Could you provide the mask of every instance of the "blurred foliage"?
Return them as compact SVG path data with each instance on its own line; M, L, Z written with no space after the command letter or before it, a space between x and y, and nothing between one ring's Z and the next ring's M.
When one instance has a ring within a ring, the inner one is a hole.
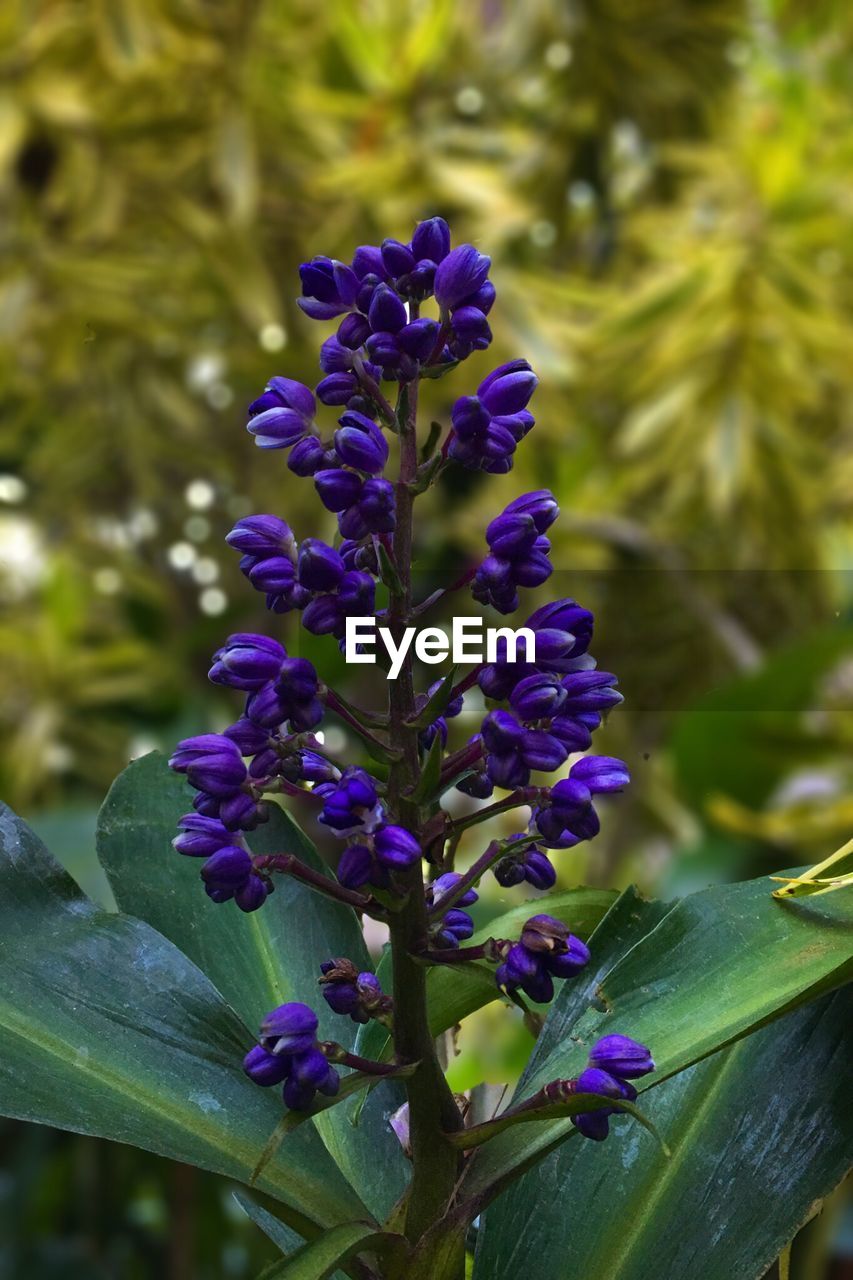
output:
M561 499L552 590L576 595L597 610L599 661L618 673L629 700L602 745L630 760L637 786L607 813L601 841L561 858L562 882L643 883L666 893L824 855L850 835L853 374L846 341L852 318L853 197L849 182L853 7L834 0L331 0L7 0L0 8L0 644L0 795L53 827L54 845L86 884L86 816L127 757L229 716L204 683L205 660L227 630L258 628L264 613L222 544L232 521L250 510L278 510L301 535L332 536L333 517L318 513L311 484L293 483L279 458L260 457L243 430L243 408L273 372L316 380L318 340L326 333L296 310L297 264L317 251L347 256L357 243L408 234L416 218L439 212L494 256L495 346L454 378L429 386L427 410L439 417L498 360L524 352L540 372L535 428L511 475L493 482L458 471L426 506L419 563L428 582L481 551L483 523L523 488L547 483ZM455 1069L460 1083L485 1062L506 1070L518 1046L467 1033ZM237 1265L197 1260L197 1274L244 1275ZM28 1276L53 1275L41 1258L19 1255ZM79 1274L132 1274L113 1258ZM496 888L482 912L501 908Z

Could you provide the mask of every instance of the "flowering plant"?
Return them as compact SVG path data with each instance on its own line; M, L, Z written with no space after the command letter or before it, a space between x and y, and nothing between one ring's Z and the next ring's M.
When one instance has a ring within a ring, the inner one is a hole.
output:
M125 1140L216 1170L276 1197L277 1217L242 1195L240 1203L286 1254L269 1275L461 1278L469 1249L476 1248L475 1277L509 1277L516 1256L536 1256L544 1276L759 1275L792 1235L807 1205L839 1181L851 1141L808 1142L783 1206L748 1215L772 1184L773 1159L760 1167L730 1150L731 1133L766 1119L823 1130L833 1126L835 1095L813 1066L839 1050L842 986L853 966L849 902L774 903L766 881L715 888L669 905L596 890L555 891L559 854L598 834L597 799L629 785L627 765L592 749L594 733L622 695L592 657L593 615L574 599L553 599L528 615L521 651L504 638L487 662L429 683L404 639L409 628L452 589L505 616L551 575L548 531L560 512L547 489L519 495L487 527L484 559L451 585L418 600L413 580L416 504L453 465L504 474L534 423L529 407L538 379L524 358L502 364L453 405L450 428L419 429L419 384L448 374L490 344L491 261L471 245L452 247L448 224L436 217L417 225L410 242L358 247L350 264L319 257L301 267L303 312L338 329L322 343L317 388L276 375L250 407L248 429L259 448L286 452L290 473L311 482L340 529L335 545L295 534L278 512L240 519L226 539L273 617L293 612L305 634L346 640L349 620L380 617L396 653L384 709L355 706L323 681L313 662L269 634L235 633L214 653L210 680L246 696L241 714L225 730L180 741L166 768L156 755L130 765L102 811L98 849L123 915L100 912L82 897L20 821L3 813L3 962L10 992L0 1007L0 1076L7 1113ZM530 1059L514 1098L490 1115L450 1089L441 1057L442 1037L465 1016L495 999L517 1009L532 1039ZM729 1216L710 1272L679 1251L660 1212L615 1247L602 1231L618 1202L654 1180L668 1210L687 1212L702 1164L729 1167L740 1194L705 1188ZM478 931L471 911L485 875L520 893L518 904ZM299 803L339 844L331 871L287 810ZM456 865L464 835L513 814L518 830L494 836L468 864ZM469 741L451 744L451 724L468 702L485 707ZM374 971L361 932L367 919L387 928L388 944ZM331 750L320 726L330 716L349 732L347 759ZM318 401L338 413L331 435L317 425ZM629 1127L638 1122L661 1136L637 1146ZM795 1088L778 1091L783 1072L795 1072Z

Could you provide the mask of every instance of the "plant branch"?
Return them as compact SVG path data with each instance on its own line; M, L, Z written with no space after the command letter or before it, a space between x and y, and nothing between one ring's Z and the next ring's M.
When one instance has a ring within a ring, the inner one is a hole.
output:
M377 906L374 900L368 896L346 888L330 877L310 867L292 854L258 855L253 858L253 863L257 871L273 871L292 876L325 896L346 904L377 919L387 920L387 913Z
M462 1118L440 1066L429 1024L426 999L426 971L412 956L427 945L428 925L420 862L413 865L402 876L408 897L403 909L390 920L394 981L394 1043L397 1060L419 1062L416 1071L406 1082L413 1167L411 1190L406 1212L406 1235L414 1242L444 1213L460 1172L460 1155L441 1135L462 1128ZM418 384L413 382L401 394L400 404L408 409L400 422L400 462L396 493L396 523L392 551L400 580L399 589L390 593L388 624L398 644L407 624L411 607L411 577L414 495L412 487L418 464L416 422ZM397 679L389 682L389 737L398 758L389 769L388 802L394 818L421 837L421 808L412 798L420 777L418 731L410 722L416 713L411 650Z

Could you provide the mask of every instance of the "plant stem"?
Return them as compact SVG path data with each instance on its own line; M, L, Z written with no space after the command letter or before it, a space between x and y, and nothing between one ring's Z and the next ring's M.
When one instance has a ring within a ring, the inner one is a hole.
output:
M373 918L383 920L387 919L386 913L368 896L346 888L330 877L302 863L295 855L289 854L279 855L258 855L253 860L255 868L260 871L274 871L292 876L320 893L368 914Z
M504 799L464 817L453 821L448 829L452 833L460 832L470 827L489 820L498 814L526 805L533 804L546 789L535 786L530 786L519 788Z
M413 1243L441 1216L449 1201L460 1172L460 1156L442 1135L462 1128L462 1119L440 1066L429 1025L426 998L426 970L412 956L426 947L428 927L420 863L404 872L404 885L409 894L405 906L390 922L394 980L394 1042L397 1059L420 1064L407 1082L413 1172L405 1229ZM415 716L415 701L411 650L397 679L389 682L390 741L401 757L390 767L388 795L390 810L403 826L420 835L422 822L419 807L410 797L420 776L417 728L406 723ZM417 381L408 386L409 401L406 421L400 424L400 465L396 493L396 522L393 550L400 577L400 590L391 594L388 615L389 626L397 644L407 624L411 607L412 524L414 495L409 487L417 472Z

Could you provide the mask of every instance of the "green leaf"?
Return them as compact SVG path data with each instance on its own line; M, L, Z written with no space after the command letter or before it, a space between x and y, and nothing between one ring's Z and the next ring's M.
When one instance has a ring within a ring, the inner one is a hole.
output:
M609 1280L647 1280L651 1275L676 1276L681 1280L758 1280L813 1210L843 1178L851 1165L853 1110L849 1105L849 1064L853 1051L853 990L848 988L785 1017L649 1091L647 1106L673 1153L666 1161L652 1144L635 1141L626 1123L614 1118L608 1143L567 1142L501 1196L485 1216L474 1275L492 1280L508 1280L518 1274L516 1252L522 1239L526 1255L537 1257L537 1280L587 1280L591 1276L607 1276Z
M437 1036L483 1006L501 997L494 978L495 967L484 962L434 967L428 973L427 988L431 1031ZM587 939L604 917L617 895L614 891L585 888L580 888L552 893L547 899L549 913L569 926L577 935ZM477 945L490 937L517 938L524 922L539 909L543 900L539 898L520 903L476 932L468 945ZM380 1058L388 1055L390 1043L387 1031L375 1022L364 1027L358 1035L356 1052L368 1057ZM376 971L385 990L391 988L392 970L390 950L386 950Z
M443 432L444 428L440 422L434 420L431 421L429 431L425 440L421 447L419 457L421 463L428 461L432 456Z
M619 1031L650 1046L658 1071L638 1084L646 1089L801 1004L843 984L853 973L853 895L838 894L783 903L770 898L771 881L764 879L716 887L683 899L601 979L596 991L599 1007L584 1012L552 1049L549 1036L535 1050L519 1096L527 1096L552 1079L576 1077L584 1067L590 1045L602 1035ZM494 1139L472 1166L468 1187L477 1194L510 1178L570 1130L567 1121L523 1133L513 1133ZM562 1003L573 1001L569 983L555 1001L556 1017L562 1017Z
M27 827L4 806L0 810L0 968L5 976L0 1001L0 1102L4 1115L129 1143L245 1182L282 1110L277 1091L258 1088L242 1073L241 1060L253 1040L237 1016L201 971L170 942L141 920L100 910L87 900ZM293 1135L292 1146L266 1169L261 1186L289 1207L288 1219L298 1228L334 1225L366 1210L310 1126Z
M242 1191L235 1191L232 1196L242 1210L279 1249L285 1255L292 1253L302 1245L303 1241L299 1235Z
M182 778L169 769L162 755L154 753L132 763L113 784L100 814L97 850L120 908L140 916L183 951L206 974L255 1035L265 1013L283 1002L300 999L318 1012L320 1039L336 1040L351 1050L355 1041L355 1024L334 1014L322 999L318 980L322 960L346 955L362 970L372 968L357 917L349 907L326 898L290 877L275 876L275 891L260 910L245 915L233 903L215 904L206 897L199 876L200 860L176 854L171 845L179 817L189 809L191 794ZM317 1118L316 1125L335 1161L381 1219L404 1190L409 1170L387 1121L402 1099L392 1083L372 1089L358 1128L348 1122L355 1100L348 1100ZM324 869L311 842L286 812L274 806L269 821L247 837L255 853L293 852L315 869Z
M417 716L406 723L421 730L428 727L443 714L450 701L456 677L457 667L453 665Z
M376 547L381 581L393 594L402 594L403 588L396 565L381 540L376 539Z
M359 1222L352 1222L333 1228L317 1239L306 1244L295 1253L263 1271L263 1280L325 1280L340 1266L360 1252L386 1252L390 1249L401 1250L404 1246L404 1238L377 1231L374 1226Z
M490 1141L499 1134L521 1124L543 1123L549 1120L583 1114L608 1106L629 1114L658 1139L663 1148L657 1129L645 1115L633 1104L623 1099L604 1101L600 1094L578 1093L562 1101L547 1102L525 1111L506 1112L491 1120L446 1136L452 1145L464 1150L479 1147Z
M440 733L436 733L428 750L417 785L412 792L412 800L418 803L423 803L427 801L437 793L439 788L444 747Z

